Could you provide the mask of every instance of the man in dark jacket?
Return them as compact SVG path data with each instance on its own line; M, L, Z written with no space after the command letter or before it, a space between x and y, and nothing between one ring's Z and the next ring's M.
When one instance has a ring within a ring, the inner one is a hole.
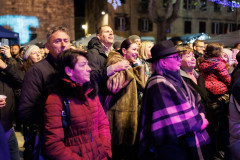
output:
M25 123L30 124L37 124L41 126L43 125L43 118L44 108L48 93L47 87L50 81L50 76L56 72L56 67L55 62L57 57L61 52L70 48L70 38L67 29L63 27L54 27L47 35L47 40L46 47L49 49L50 53L45 59L39 62L34 64L31 68L28 69L24 78L21 95L20 97L19 108L20 117L22 118Z
M14 114L15 106L15 102L13 89L17 86L18 86L18 82L8 76L7 72L12 71L12 67L8 66L8 64L12 64L16 65L16 61L12 58L10 52L10 48L7 46L3 46L5 47L1 47L0 72L0 95L4 95L7 97L6 100L6 104L4 107L0 108L0 119L2 124L5 131L5 136L8 142L8 144L10 152L11 159L20 159L18 145L16 136L13 127Z
M197 63L196 64L195 70L198 72L199 72L199 62L198 58L201 57L205 56L204 55L205 47L204 41L200 40L196 40L195 42L194 40L193 47L195 58Z
M114 40L114 37L113 32L110 26L105 25L100 27L97 32L97 37L92 38L89 42L88 45L88 53L89 65L91 68L91 81L95 83L100 87L98 89L99 93L99 97L102 104L103 105L104 100L106 93L106 82L109 76L113 75L114 73L128 68L129 66L129 62L127 61L121 61L113 65L106 67L106 61L109 53L112 49L112 45Z

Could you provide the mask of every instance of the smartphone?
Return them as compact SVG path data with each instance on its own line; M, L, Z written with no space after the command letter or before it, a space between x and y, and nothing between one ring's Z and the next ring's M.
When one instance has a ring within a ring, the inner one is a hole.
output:
M8 45L9 47L9 40L4 38L2 38L1 41L0 46Z

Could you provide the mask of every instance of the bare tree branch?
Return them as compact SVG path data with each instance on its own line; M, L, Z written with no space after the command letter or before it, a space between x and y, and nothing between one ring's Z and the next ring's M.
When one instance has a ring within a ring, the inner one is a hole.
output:
M165 20L167 20L170 15L171 9L173 4L172 1L174 0L169 0L168 4L165 10Z
M149 17L152 22L156 23L158 18L158 15L157 8L155 0L149 0L148 10L149 12Z
M172 15L169 17L168 22L171 23L176 20L176 19L178 16L178 12L180 7L181 1L182 0L177 0L175 4L173 4L173 8Z

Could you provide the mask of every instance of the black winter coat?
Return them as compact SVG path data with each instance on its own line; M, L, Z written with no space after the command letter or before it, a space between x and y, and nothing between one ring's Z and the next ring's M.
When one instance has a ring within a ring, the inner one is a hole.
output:
M8 65L6 69L2 70L0 70L0 94L2 95L6 95L7 97L6 102L6 106L1 109L0 110L1 121L3 126L4 130L7 131L12 128L13 124L15 107L15 101L13 89L15 88L19 88L21 85L22 80L24 75L17 75L19 74L17 69L16 62L13 58L10 58L6 60ZM14 77L10 76L10 74L15 76Z
M107 73L107 66L106 68L107 57L105 53L104 47L98 39L99 38L95 37L91 39L88 44L88 52L87 50L88 60L89 65L91 68L91 75L90 75L92 83L97 83L99 95L100 100L103 105L104 99L104 98L106 95L106 82L108 78Z
M56 71L56 67L55 60L50 53L48 56L43 60L34 64L33 66L28 69L25 75L21 92L19 106L19 112L20 118L22 118L25 123L30 124L37 124L41 126L43 125L43 120L44 108L45 104L48 94L48 86L52 77L50 76L57 72Z

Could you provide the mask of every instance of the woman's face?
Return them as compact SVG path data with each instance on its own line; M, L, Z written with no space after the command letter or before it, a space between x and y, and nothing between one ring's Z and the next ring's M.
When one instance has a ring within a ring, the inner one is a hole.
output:
M70 69L69 75L72 80L82 85L83 84L90 81L90 73L91 69L88 64L88 60L83 56L78 56L77 58L78 60L76 64L75 65L74 69Z
M33 49L29 57L32 61L33 63L40 62L38 61L42 60L42 55L40 49L36 48L34 49Z
M194 69L196 65L196 60L194 56L193 52L189 52L189 53L182 55L181 67L184 69Z
M180 70L181 63L181 59L178 54L178 53L171 55L164 58L162 61L164 68L171 71L176 71Z
M152 43L148 43L146 47L146 51L147 59L151 58L152 56L151 55L151 51L150 51L153 46L153 44Z
M127 50L123 48L122 51L124 55L124 58L130 62L135 62L137 59L139 53L138 52L138 47L136 43L132 43L128 49Z

